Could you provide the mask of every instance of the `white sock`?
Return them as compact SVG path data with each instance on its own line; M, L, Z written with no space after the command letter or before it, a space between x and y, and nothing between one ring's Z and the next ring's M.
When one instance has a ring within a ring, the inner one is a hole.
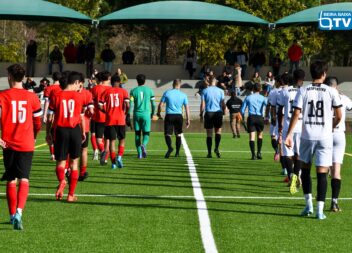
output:
M309 208L313 208L312 198L312 194L310 194L312 193L308 194L303 195L305 196L306 206L311 207Z
M338 203L338 199L337 198L333 198L332 201L333 203L337 204Z
M21 208L17 208L17 213L19 213L22 217L22 209Z
M321 201L317 201L317 213L323 213L324 207L325 202Z

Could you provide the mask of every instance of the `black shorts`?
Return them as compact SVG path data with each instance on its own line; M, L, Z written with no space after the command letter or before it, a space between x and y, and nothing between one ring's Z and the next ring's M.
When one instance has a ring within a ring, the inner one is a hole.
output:
M85 141L82 143L81 148L88 148L89 142L89 132L87 132L85 133L86 137Z
M82 140L82 134L81 129L79 125L78 125L74 128L69 128L57 127L56 129L56 133L55 137L54 146L55 159L58 161L62 161L67 159L67 155L69 154L71 159L75 159L79 157L80 157L81 152Z
M250 115L252 116L248 116L247 120L247 124L248 132L262 132L264 129L264 118L262 116L256 115Z
M95 127L95 121L91 120L90 123L90 131L93 135L94 132L94 135L96 130Z
M16 151L8 149L4 149L3 152L3 158L4 162L5 172L1 180L12 181L16 179L29 179L32 164L33 152L24 152Z
M105 123L95 122L95 134L96 138L99 138L100 139L104 137Z
M182 130L183 122L183 118L182 114L168 114L165 116L164 127L164 131L165 135L172 135L174 131L175 135L181 134L183 132Z
M206 129L221 128L223 123L223 114L220 110L220 112L206 112L204 116L204 128Z
M120 140L125 139L126 132L126 128L125 125L116 125L112 126L106 126L105 129L105 138L109 140L116 140L116 139Z

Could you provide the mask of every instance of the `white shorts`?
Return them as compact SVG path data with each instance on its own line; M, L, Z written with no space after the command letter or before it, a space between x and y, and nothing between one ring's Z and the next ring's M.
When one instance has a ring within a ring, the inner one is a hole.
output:
M345 133L343 132L334 132L333 135L333 155L332 159L333 163L343 164L343 161L345 151L346 143Z
M277 125L275 126L274 127L271 123L270 126L270 135L273 136L278 137L278 130Z
M308 140L301 138L300 149L300 160L305 163L312 163L312 159L314 155L315 157L315 166L328 167L332 166L333 143L333 140L332 135L331 137L321 140Z
M289 148L285 145L285 141L287 136L287 132L284 132L282 137L283 141L281 145L282 150L283 152L283 156L293 157L296 153L299 157L300 152L299 151L301 140L301 133L293 133L293 147Z

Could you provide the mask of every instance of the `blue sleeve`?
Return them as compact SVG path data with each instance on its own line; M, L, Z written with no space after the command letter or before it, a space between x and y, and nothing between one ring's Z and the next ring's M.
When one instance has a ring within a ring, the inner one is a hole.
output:
M243 102L241 109L241 114L244 115L245 113L245 112L247 105L247 96Z

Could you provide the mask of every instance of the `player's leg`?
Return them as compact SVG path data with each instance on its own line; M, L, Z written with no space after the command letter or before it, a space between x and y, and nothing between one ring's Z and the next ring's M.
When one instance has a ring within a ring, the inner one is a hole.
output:
M80 164L80 168L79 181L84 181L88 176L87 168L88 164L88 150L89 136L89 132L87 132L86 135L86 139L82 145Z
M236 121L236 113L230 113L230 126L232 131L233 137L234 138L238 137L237 136L236 131L237 122Z
M164 126L164 136L168 151L167 149L167 151L164 156L166 159L170 157L170 155L173 151L172 142L171 137L173 133L173 130L174 126L172 120L172 115L167 114L165 117Z
M270 124L270 128L271 142L272 148L273 148L275 153L274 154L274 160L277 161L280 159L279 149L278 138L277 134L276 133L277 127Z
M247 127L249 135L249 145L252 156L251 158L252 160L256 160L257 158L255 155L255 135L256 129L253 120L253 116L248 116L247 121Z
M235 123L237 138L240 138L240 126L242 119L243 121L241 114L242 113L237 113L235 119L236 122Z
M68 156L69 142L69 130L63 128L57 127L55 131L54 147L56 163L56 174L59 184L57 188L56 194L56 198L57 200L61 200L63 198L63 194L66 184L65 176L65 172L66 160Z
M262 130L258 132L257 133L257 159L260 159L261 161L262 157L261 153L263 138L263 130Z
M221 112L217 112L216 114L215 112L214 118L215 142L215 147L214 151L217 157L220 158L221 156L220 151L219 153L219 148L221 140L222 125L223 121L223 113Z
M212 140L214 124L213 120L214 116L214 113L212 113L206 112L204 115L204 127L206 130L206 143L208 152L207 157L208 158L212 158L212 153L211 155L212 147Z
M3 152L3 159L4 163L5 171L1 180L5 180L7 181L6 190L6 195L11 224L13 224L17 206L17 194L16 177L15 172L16 170L15 151L8 149L4 149Z
M104 132L105 128L104 123L96 122L95 125L95 129L96 133L95 134L98 148L101 153L104 152L104 140L103 142Z
M142 129L143 139L141 147L142 151L142 155L144 159L145 158L147 157L147 146L149 142L150 137L151 125L151 120L150 115L144 115L142 118Z
M50 152L52 162L53 161L55 161L54 149L54 145L52 140L51 142L48 142L49 150ZM54 136L54 128L52 128L51 131L51 135Z
M96 133L95 127L96 125L94 121L92 120L91 120L90 124L91 140L90 138L93 150L93 160L98 160L99 152L96 138L96 134L95 131Z
M182 142L181 137L181 136L183 132L183 116L181 115L177 115L175 118L174 126L174 130L176 138L176 150L175 157L179 157L179 154Z
M124 152L125 146L126 127L125 125L124 125L120 125L122 126L118 126L115 128L117 133L117 137L119 141L118 149L117 164L118 168L123 168L123 160L122 160Z
M133 117L133 122L135 133L135 144L137 151L137 156L140 160L142 158L141 141L141 129L140 118L139 116L135 114Z
M104 133L105 139L105 150L106 154L109 153L110 153L111 166L112 169L116 169L116 157L115 142L117 135L116 131L115 126L106 126L105 129ZM104 166L106 160L104 156L102 161L101 159L101 164L103 163Z

